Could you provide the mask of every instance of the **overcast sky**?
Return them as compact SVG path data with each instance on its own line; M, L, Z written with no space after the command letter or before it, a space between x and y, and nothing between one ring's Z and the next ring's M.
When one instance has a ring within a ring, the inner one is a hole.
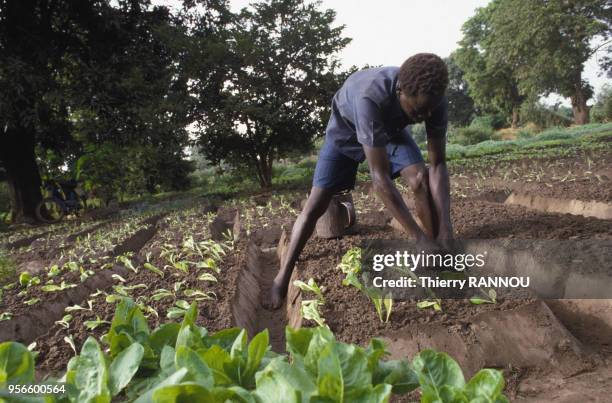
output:
M337 13L337 23L346 25L344 34L354 40L341 52L340 57L345 67L353 65L362 66L366 64L375 65L399 65L410 55L421 52L431 52L446 58L457 46L457 42L461 39L461 25L473 15L476 8L487 5L490 0L322 0L322 7L334 9ZM597 77L598 68L594 57L585 65L585 77L598 91L604 83L611 81L603 77ZM230 0L233 12L251 4L253 0Z

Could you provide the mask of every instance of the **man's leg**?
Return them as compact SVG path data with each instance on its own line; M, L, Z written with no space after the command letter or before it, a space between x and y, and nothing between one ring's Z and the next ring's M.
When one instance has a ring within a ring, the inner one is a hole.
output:
M401 170L401 176L413 192L415 200L416 209L416 213L423 227L424 232L433 239L437 236L438 220L429 188L428 171L424 163L420 162L407 166Z
M290 278L296 262L306 243L313 233L316 223L320 216L324 214L334 194L332 190L313 186L310 194L302 211L298 217L294 225L292 230L285 261L281 263L281 267L279 272L275 278L270 293L270 300L267 305L272 309L278 309L281 305L287 293Z

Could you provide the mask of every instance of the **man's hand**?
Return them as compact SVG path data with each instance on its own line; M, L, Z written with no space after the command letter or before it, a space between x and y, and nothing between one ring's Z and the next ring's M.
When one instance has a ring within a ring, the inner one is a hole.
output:
M363 148L369 165L374 191L394 217L395 217L408 233L412 234L417 240L426 239L427 237L414 220L392 180L389 173L389 162L385 147L370 147L363 144Z

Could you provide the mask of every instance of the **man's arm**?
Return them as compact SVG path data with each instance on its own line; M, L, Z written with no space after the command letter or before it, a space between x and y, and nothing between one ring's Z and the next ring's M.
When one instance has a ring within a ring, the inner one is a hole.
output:
M450 187L448 170L446 165L445 156L445 152L446 144L445 135L433 134L428 133L427 143L428 145L428 156L430 164L429 173L429 186L438 220L437 239L453 239L453 231L450 216Z
M363 144L363 148L369 165L374 191L394 217L397 219L404 229L415 237L417 241L422 240L427 238L425 234L416 223L389 175L389 162L385 147L371 147Z

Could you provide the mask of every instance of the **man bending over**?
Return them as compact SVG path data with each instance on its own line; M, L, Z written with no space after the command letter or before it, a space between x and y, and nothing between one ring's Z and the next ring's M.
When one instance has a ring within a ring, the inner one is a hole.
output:
M397 221L420 243L453 239L450 215L449 177L445 161L445 152L448 102L444 95L448 82L448 73L444 61L434 54L422 53L410 57L399 67L385 67L366 69L352 74L333 97L331 116L327 127L325 140L315 170L312 189L304 207L293 227L286 257L270 291L269 308L278 309L287 293L294 265L315 227L317 220L326 210L334 194L354 187L358 166L365 158L368 162L374 191ZM425 121L430 166L428 172L418 147L412 138L409 125ZM414 194L417 215L423 227L417 225L393 182L399 175L405 180Z

